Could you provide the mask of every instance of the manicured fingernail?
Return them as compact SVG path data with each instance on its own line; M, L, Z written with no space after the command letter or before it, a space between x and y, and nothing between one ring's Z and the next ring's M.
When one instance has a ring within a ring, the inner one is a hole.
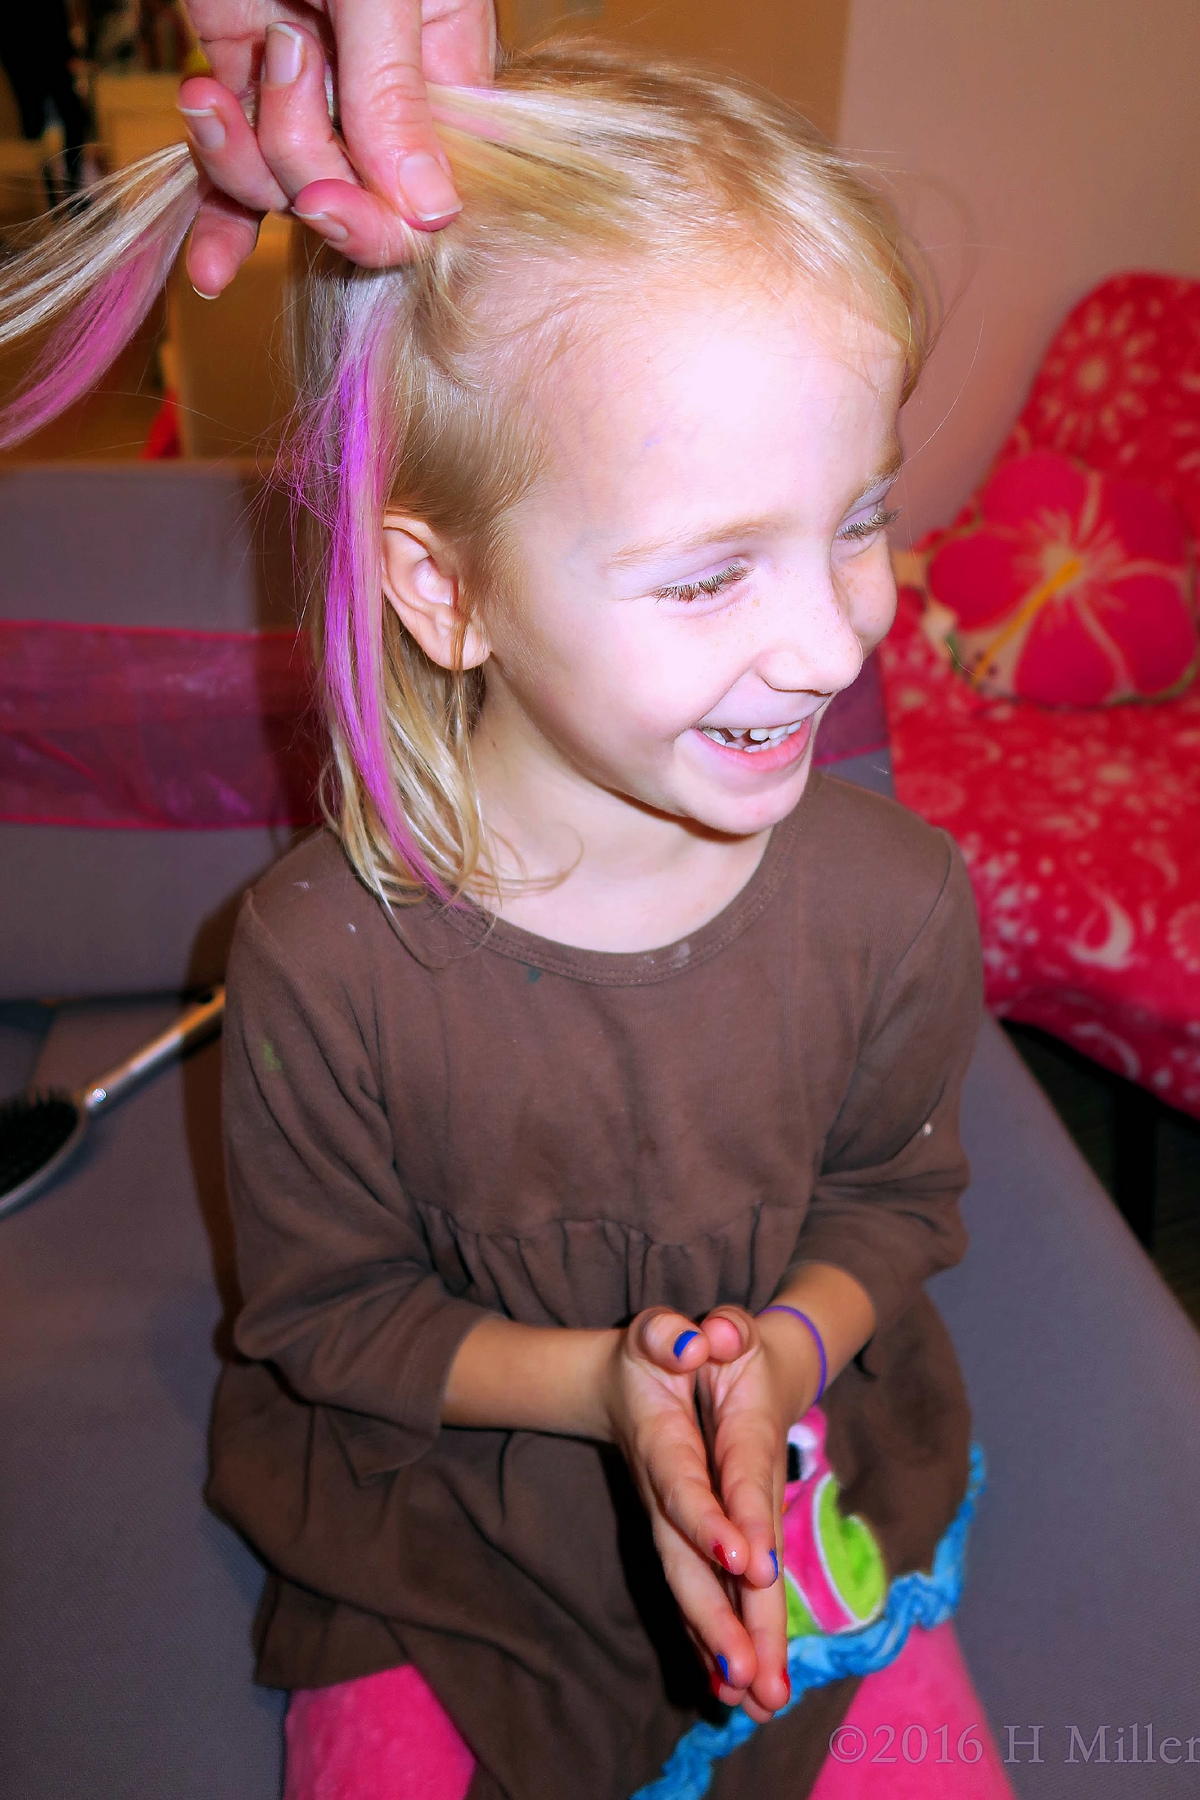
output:
M191 285L196 296L206 301L213 301L220 297L219 293L211 294L199 289L194 282Z
M733 1565L723 1544L718 1542L713 1545L713 1557L727 1572L734 1573Z
M777 1554L775 1550L771 1549L769 1554L773 1567L775 1579L778 1580L779 1572L779 1567Z
M727 1660L724 1656L718 1656L716 1660L723 1681L727 1686L729 1683L729 1668Z
M416 152L403 159L397 173L402 192L416 219L424 223L451 217L461 210L461 204L450 177L435 157L427 153Z
M200 150L206 152L217 152L224 148L226 141L225 127L213 109L192 109L180 107L179 111L187 122L186 128L189 136Z
M347 228L337 219L325 212L303 213L296 211L294 215L310 225L331 243L336 244L346 241L350 234Z
M698 1336L698 1331L689 1329L681 1333L675 1341L673 1347L673 1354L677 1360L691 1341Z
M277 22L268 27L265 42L264 73L267 84L278 87L289 85L295 81L301 72L303 60L303 40L296 28Z

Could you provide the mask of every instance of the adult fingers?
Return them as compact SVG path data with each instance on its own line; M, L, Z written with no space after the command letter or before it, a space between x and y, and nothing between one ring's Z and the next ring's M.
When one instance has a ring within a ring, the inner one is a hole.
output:
M267 165L254 132L237 97L219 82L209 77L195 77L182 84L177 100L196 162L213 185L245 207L258 212L284 209L289 199Z
M287 23L275 23L267 28L257 126L259 148L276 182L290 200L315 181L331 179L353 184L356 177L330 121L326 90L326 62L320 43L313 35Z
M191 231L186 258L187 273L196 291L206 298L216 298L233 279L238 269L254 248L257 238L260 214L250 212L223 194L210 192L203 201Z
M482 86L490 84L494 76L497 50L495 11L493 0L426 0L422 37L422 70L427 82L452 86Z
M312 5L300 0L185 0L185 9L217 80L238 95L249 93L259 74L264 32L267 25L278 18L299 22L318 19L324 8L324 0L312 0Z
M351 160L368 187L412 224L431 228L452 218L461 207L446 158L435 131L425 87L422 58L422 9L419 0L373 0L368 6L348 0L328 0L337 46L337 85L341 126ZM452 0L446 0L435 10L443 24L458 9ZM477 6L467 13L478 21Z

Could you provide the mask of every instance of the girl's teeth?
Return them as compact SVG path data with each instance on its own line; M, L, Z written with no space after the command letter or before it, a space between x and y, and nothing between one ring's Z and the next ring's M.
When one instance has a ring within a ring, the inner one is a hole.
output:
M707 737L724 747L734 747L751 754L778 743L797 732L806 721L802 720L775 728L731 728L713 727L701 728Z

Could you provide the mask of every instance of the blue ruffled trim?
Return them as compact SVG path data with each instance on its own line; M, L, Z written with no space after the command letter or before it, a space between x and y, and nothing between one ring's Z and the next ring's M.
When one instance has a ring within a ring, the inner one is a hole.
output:
M980 1445L971 1446L968 1488L956 1515L937 1546L930 1575L917 1571L900 1576L892 1583L882 1615L870 1625L854 1633L801 1637L790 1641L788 1663L793 1698L777 1717L790 1710L807 1691L846 1676L865 1676L887 1666L899 1654L914 1623L929 1630L947 1620L957 1608L964 1583L968 1530L985 1482L985 1460ZM714 1762L730 1754L759 1728L739 1707L721 1726L700 1721L681 1738L658 1779L638 1790L631 1800L700 1800L709 1788Z

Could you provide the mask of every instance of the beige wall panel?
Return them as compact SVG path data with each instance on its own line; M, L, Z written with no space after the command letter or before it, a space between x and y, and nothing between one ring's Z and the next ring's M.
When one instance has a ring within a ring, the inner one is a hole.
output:
M562 26L595 32L651 51L693 57L725 66L793 101L824 131L832 136L837 124L844 48L850 0L751 0L738 6L726 0L563 0L500 0L499 13L504 41L521 45Z
M1200 6L1189 0L911 0L853 0L844 77L840 141L894 172L895 186L939 263L950 292L971 277L906 422L910 467L906 478L908 523L917 530L948 519L974 487L1008 430L1055 325L1072 303L1106 274L1138 265L1200 276Z

